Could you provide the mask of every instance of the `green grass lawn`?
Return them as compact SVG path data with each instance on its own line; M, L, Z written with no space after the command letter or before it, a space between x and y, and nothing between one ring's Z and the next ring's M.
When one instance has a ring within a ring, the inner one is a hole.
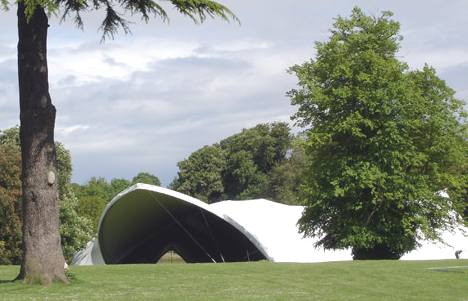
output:
M232 300L462 300L468 300L468 260L445 260L441 261L364 261L306 264L278 264L266 262L225 264L188 264L126 265L78 267L71 267L72 281L69 285L54 285L48 288L37 286L28 286L18 282L8 282L18 273L18 267L10 266L0 266L0 300ZM460 265L460 268L446 268Z

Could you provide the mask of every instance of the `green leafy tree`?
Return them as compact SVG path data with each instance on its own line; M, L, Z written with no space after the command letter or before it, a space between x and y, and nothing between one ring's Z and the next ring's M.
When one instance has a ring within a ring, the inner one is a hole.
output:
M70 188L69 186L71 182L72 172L72 161L70 151L66 149L62 143L58 142L54 145L56 145L57 170L58 180L58 187L60 199L62 199L61 197L65 195Z
M272 169L272 171L267 175L268 182L263 193L262 191L262 197L270 199L279 202L291 205L300 205L302 202L300 196L300 187L303 183L303 178L306 171L306 167L307 163L303 145L304 142L302 138L296 138L293 142L291 146L290 152L286 159Z
M177 163L179 170L177 178L171 183L170 188L200 199L209 203L220 201L224 193L224 190L222 174L226 167L226 160L224 151L217 145L205 146L191 154L187 159Z
M140 172L133 178L131 184L141 183L154 185L159 186L161 185L161 183L158 177L147 172Z
M19 264L21 259L21 230L20 209L21 186L20 151L16 144L5 141L3 133L0 133L0 264Z
M18 279L23 279L28 283L40 283L47 285L55 281L67 282L63 267L64 259L59 239L58 190L56 179L56 153L54 141L54 132L56 112L49 93L47 54L48 15L62 15L62 21L72 15L76 26L83 27L81 13L93 10L104 10L105 15L100 27L104 37L114 37L120 27L125 33L129 32L128 22L122 17L124 13L141 16L147 22L152 15L165 21L169 18L159 1L147 0L143 1L133 0L98 0L94 1L78 0L18 0L17 7L19 42L18 47L18 67L21 134L23 209L23 259ZM228 8L214 1L208 0L167 0L180 13L191 18L196 22L202 22L208 17L219 17L225 20L236 18ZM0 0L0 9L8 9L11 3L7 0ZM57 214L46 214L50 212L57 212ZM46 232L50 235L41 235Z
M210 203L228 198L233 199L245 199L271 196L270 173L287 159L287 153L291 146L291 136L289 127L284 123L273 123L269 124L261 124L249 129L245 129L240 133L231 136L212 146L206 146L192 153L189 158L178 163L179 169L178 177L170 184L171 188L196 197ZM278 171L278 182L280 176Z
M17 126L1 131L0 132L0 144L13 146L14 145L18 147L20 146L19 126Z
M92 196L87 195L77 198L79 199L77 209L79 216L85 217L91 220L92 227L93 233L97 233L98 228L98 224L102 213L107 203L107 199L97 196Z
M78 214L78 208L79 202L72 190L68 190L60 197L60 233L64 256L66 261L70 263L75 253L84 248L89 240L91 239L94 232L92 220L91 220L86 216Z
M233 152L229 152L227 158L227 166L223 173L224 186L228 198L233 199L246 199L259 197L263 189L263 187L266 183L266 175L259 170L259 166L255 164L253 154L246 150L238 150Z
M242 132L231 136L221 141L220 144L221 148L229 154L233 154L243 151L247 152L252 158L252 160L259 170L264 173L268 172L279 162L283 160L290 146L291 140L290 130L287 124L282 122L274 122L276 123L259 124L253 128L241 130Z
M107 182L105 178L92 177L87 183L83 185L73 184L73 191L78 200L77 210L79 215L86 217L92 221L93 231L97 232L98 223L103 210L112 197L112 186ZM126 181L124 190L129 185L128 181ZM116 184L121 181L114 181L115 186Z
M456 224L448 212L460 209L462 200L456 193L451 193L449 201L437 192L447 189L466 187L466 156L466 131L463 127L464 120L463 103L454 97L454 91L438 78L434 70L426 65L423 70L409 71L408 66L396 58L400 40L399 23L391 19L392 13L386 11L379 17L366 16L359 8L354 8L349 18L338 17L335 21L328 41L316 43L316 59L292 67L290 71L298 77L300 87L289 92L293 105L299 106L293 118L307 130L306 152L309 161L305 184L302 190L303 198L307 200L307 206L299 223L301 231L307 236L320 236L317 244L329 249L352 247L354 259L373 258L397 258L416 247L419 238L437 239L441 230Z
M220 147L226 152L227 164L226 170L223 172L224 188L227 197L233 199L241 199L261 197L264 191L268 180L266 176L273 168L281 163L286 157L287 152L290 147L291 139L290 129L286 123L277 122L269 124L260 124L250 129L244 129L241 133L233 135L225 139L220 142Z
M417 87L420 95L426 99L425 105L417 109L416 114L421 118L415 118L414 122L417 126L413 128L419 136L416 142L420 148L426 147L424 154L426 158L424 169L430 176L435 185L446 188L451 198L459 201L452 204L458 212L463 214L466 222L468 215L468 127L466 123L466 112L462 111L463 107L460 102L454 99L455 92L447 86L444 81L437 77L435 70L426 65L423 70L410 72L409 76ZM452 118L458 114L459 118Z
M119 193L131 186L132 184L129 180L121 178L115 178L110 181L110 186L108 192L108 201L112 200L112 198L113 198Z

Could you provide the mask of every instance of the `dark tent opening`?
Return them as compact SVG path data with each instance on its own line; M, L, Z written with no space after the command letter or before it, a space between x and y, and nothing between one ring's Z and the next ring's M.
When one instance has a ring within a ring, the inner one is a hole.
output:
M260 250L240 231L231 224L212 213L195 205L165 194L159 194L141 190L136 190L124 196L109 208L102 219L99 231L99 241L104 261L108 264L147 263L157 263L162 256L172 249L185 261L189 263L214 262L230 262L253 261L266 259Z

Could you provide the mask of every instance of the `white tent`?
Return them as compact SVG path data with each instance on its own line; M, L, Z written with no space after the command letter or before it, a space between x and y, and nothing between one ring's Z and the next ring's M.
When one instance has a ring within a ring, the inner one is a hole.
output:
M207 204L189 196L165 188L144 184L136 184L116 196L106 207L101 218L97 237L90 241L85 249L77 253L73 260L73 264L81 265L131 263L154 263L169 250L174 250L188 262L218 262L245 261L266 259L275 262L316 262L348 260L352 259L350 250L326 250L314 247L315 238L305 238L298 233L297 222L303 211L303 206L290 206L262 199L239 201L225 201L212 204ZM459 258L468 258L468 229L464 228L465 234L460 229L453 232L445 232L442 236L445 243L422 242L421 247L403 256L402 260L443 259L455 259L455 251L462 250Z

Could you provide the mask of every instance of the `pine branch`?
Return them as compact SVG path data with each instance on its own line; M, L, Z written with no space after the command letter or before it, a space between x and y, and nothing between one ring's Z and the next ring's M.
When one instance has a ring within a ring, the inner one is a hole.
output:
M80 13L80 11L85 10L88 8L88 3L84 0L57 0L57 5L62 4L64 7L64 11L61 18L60 22L65 22L68 15L72 13L74 13L73 19L75 24L78 28L83 29L83 22Z
M164 23L165 22L168 21L168 16L164 9L158 4L152 0L124 0L121 4L124 8L132 13L132 15L140 13L142 15L142 19L147 23L151 14L155 17L160 17Z
M125 34L131 33L130 29L128 25L129 22L120 16L114 9L110 3L106 1L107 3L106 12L106 16L103 21L101 25L100 29L104 33L101 39L101 43L105 41L106 37L111 37L109 38L114 39L115 34L117 34L119 28L123 29Z
M78 28L83 28L83 22L80 12L88 10L90 7L95 10L105 8L105 16L99 29L102 33L102 42L107 38L113 39L119 29L123 29L125 34L131 33L129 26L130 22L123 17L124 12L129 12L133 15L141 15L142 20L148 22L151 16L159 18L164 22L168 22L169 18L164 8L154 0L19 0L25 1L32 12L37 5L48 8L49 12L56 12L58 7L62 6L63 10L61 22L65 21L68 16L72 14L74 22ZM233 12L223 5L211 0L163 0L170 2L178 12L190 18L197 24L202 23L208 18L214 18L218 17L226 21L234 20L240 24L239 19L235 16ZM9 0L1 0L0 4L5 7ZM120 8L120 12L115 8Z
M214 1L208 0L169 0L180 13L189 17L196 23L201 23L205 21L208 17L212 18L219 17L226 21L233 20L240 24L240 20L235 15L232 11L225 6Z

